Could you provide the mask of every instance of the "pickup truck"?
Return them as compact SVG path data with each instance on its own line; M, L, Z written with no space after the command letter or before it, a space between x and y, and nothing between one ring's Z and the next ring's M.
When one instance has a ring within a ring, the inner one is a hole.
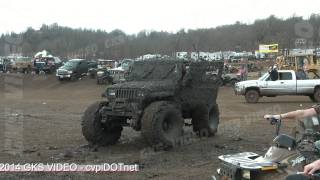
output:
M250 103L257 103L260 97L266 96L267 97L273 97L283 95L294 95L309 96L312 101L316 102L320 102L320 81L319 76L313 76L307 77L307 75L302 72L296 72L292 70L279 70L278 73L279 75L277 80L273 81L271 79L269 73L266 73L257 80L253 80L243 81L235 84L234 90L236 95L244 95L247 102Z

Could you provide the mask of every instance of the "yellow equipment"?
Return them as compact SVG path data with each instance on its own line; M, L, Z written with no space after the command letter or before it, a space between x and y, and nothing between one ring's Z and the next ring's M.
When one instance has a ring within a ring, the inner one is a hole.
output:
M306 53L294 53L290 54L287 56L280 56L276 58L276 62L279 68L279 69L292 70L299 71L297 70L312 71L319 71L320 69L320 59L315 56L314 53L309 52L307 51L303 51Z

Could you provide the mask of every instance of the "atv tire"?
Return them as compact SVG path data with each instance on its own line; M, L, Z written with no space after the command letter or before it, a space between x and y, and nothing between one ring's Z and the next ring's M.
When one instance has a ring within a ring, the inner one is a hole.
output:
M250 89L252 90L248 90L245 94L245 98L248 103L257 103L259 99L260 96L258 91L256 90Z
M219 119L219 111L218 106L217 104L213 104L208 107L205 105L200 105L198 106L193 110L192 117L193 131L197 133L197 135L201 137L205 136L209 137L210 136L214 136L218 129Z
M97 102L89 106L86 110L82 118L82 131L83 135L90 145L96 145L103 146L112 145L114 144L120 139L122 128L121 126L114 126L109 128L104 126L101 122L101 117L99 114L99 109L101 108L101 104L103 103Z
M141 121L142 134L146 141L155 148L164 148L164 149L173 147L178 140L180 140L183 130L184 120L179 109L173 104L167 101L158 101L160 102L155 102L149 105L144 111Z

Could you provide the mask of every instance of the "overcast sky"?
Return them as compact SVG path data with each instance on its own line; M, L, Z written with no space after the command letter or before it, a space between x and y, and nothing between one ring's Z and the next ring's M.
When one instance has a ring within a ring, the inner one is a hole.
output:
M18 32L24 31L28 27L32 27L38 29L43 23L47 24L58 23L59 25L77 28L103 29L109 32L115 29L120 29L127 33L131 34L136 33L142 30L163 30L173 32L183 28L187 29L206 28L215 27L221 25L234 23L238 21L245 23L253 23L255 19L265 18L273 14L281 18L287 18L294 14L308 18L310 14L319 12L320 0L304 0L300 1L278 0L50 0L2 0L0 4L0 33L4 33L13 31Z

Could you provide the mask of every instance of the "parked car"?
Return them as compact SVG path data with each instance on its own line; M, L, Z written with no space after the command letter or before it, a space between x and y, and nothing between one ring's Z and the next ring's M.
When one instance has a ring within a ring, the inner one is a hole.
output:
M35 58L33 61L33 66L34 70L38 75L40 72L44 72L49 74L54 73L59 66L61 66L61 60L57 57L53 57L49 56L51 57L45 57Z
M27 73L28 73L32 71L32 59L28 57L18 57L13 61L10 71L16 72Z
M2 60L0 57L0 72L6 72L10 69L11 65L11 63L9 59L2 58Z
M120 67L116 68L115 68L108 70L110 74L110 75L112 78L112 83L118 83L125 82L126 78L125 80L125 75L126 71Z
M98 59L98 68L101 69L110 69L115 67L115 62L114 60L110 60Z
M98 69L97 72L97 84L113 84L113 76L112 78L110 71L108 69L102 68L104 69Z
M241 81L240 76L236 74L232 73L227 73L229 74L222 74L221 79L222 77L222 84L225 85L229 85L233 87L235 86L235 84Z
M96 78L97 72L98 68L97 70L98 64L96 61L89 61L88 64L89 68L88 66L88 76L93 79Z
M56 75L60 81L61 80L67 79L70 80L75 80L83 76L86 76L90 67L95 64L93 62L82 59L72 59L68 61L62 66L57 70Z
M259 98L264 96L269 97L273 97L283 95L296 95L309 96L311 100L316 102L320 102L320 79L313 79L316 77L309 77L303 72L305 71L300 71L296 72L292 70L278 70L278 79L273 81L270 77L269 73L266 73L261 77L257 80L253 80L243 81L235 84L235 93L238 95L243 95L248 103L254 103L258 102Z

